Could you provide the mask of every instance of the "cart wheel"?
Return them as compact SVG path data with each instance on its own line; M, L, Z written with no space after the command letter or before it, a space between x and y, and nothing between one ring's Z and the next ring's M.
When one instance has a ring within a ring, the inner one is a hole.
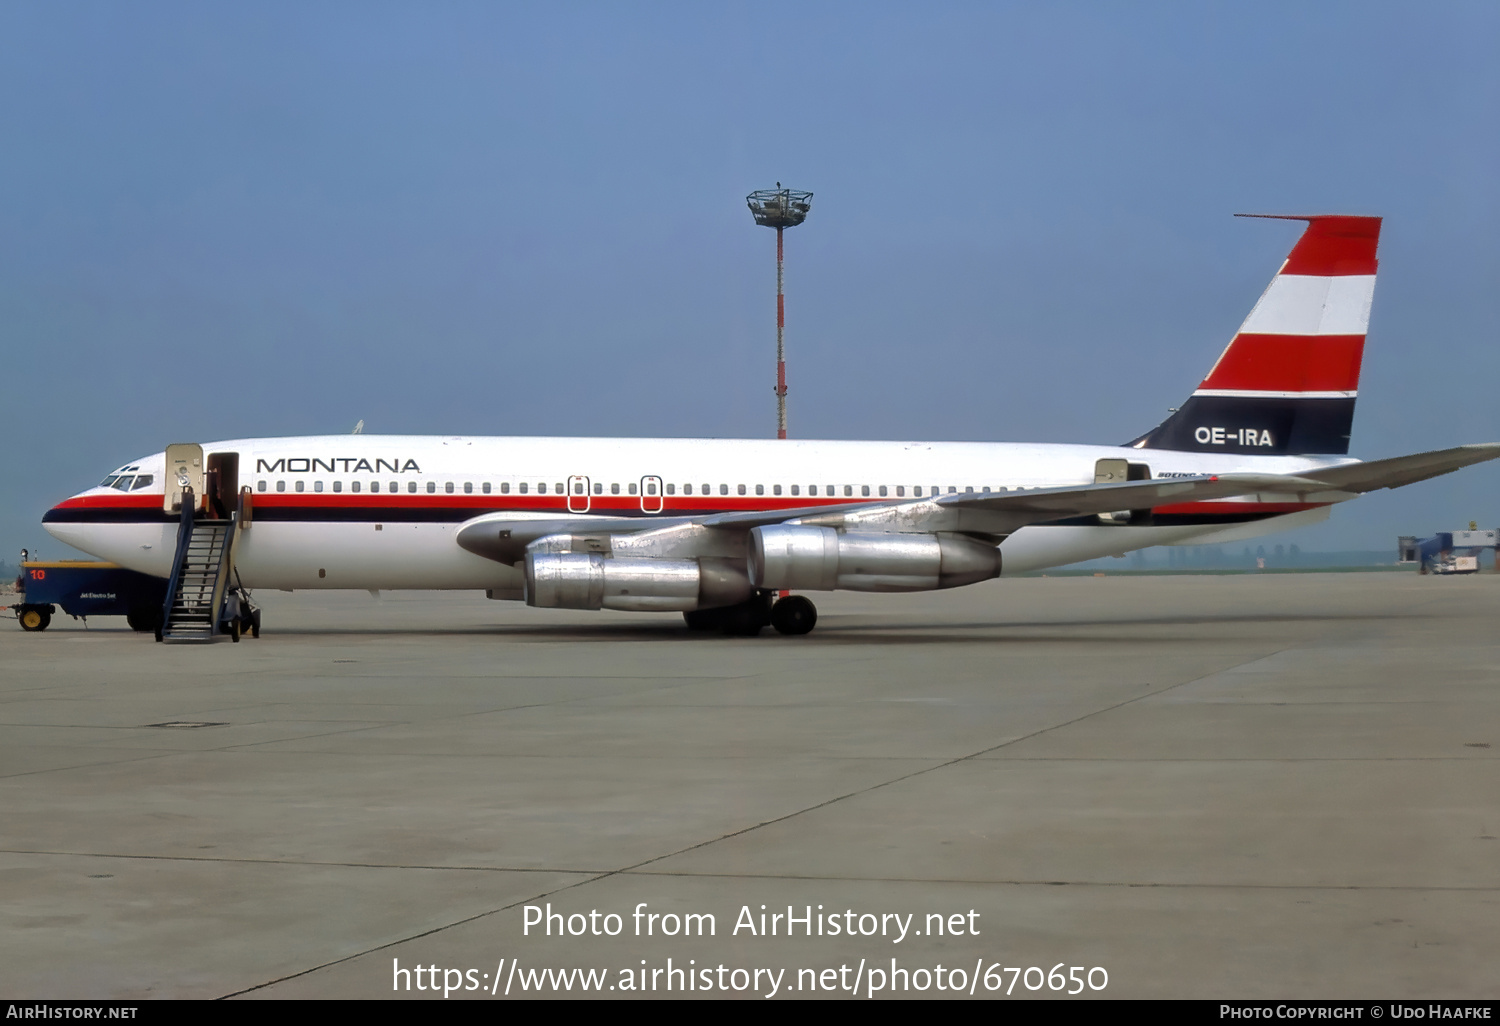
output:
M33 608L25 608L20 613L18 618L23 631L32 632L45 630L50 622L50 617L44 610Z
M159 607L151 606L141 606L131 610L126 616L128 627L137 632L152 632L159 628L163 613Z

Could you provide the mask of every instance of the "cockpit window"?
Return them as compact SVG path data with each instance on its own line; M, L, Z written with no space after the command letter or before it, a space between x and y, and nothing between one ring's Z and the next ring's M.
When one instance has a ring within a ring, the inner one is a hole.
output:
M147 474L137 476L131 488L132 491L137 490L141 490L152 485L154 479L153 475Z
M101 481L97 487L104 488L112 487L119 478L121 476L117 474L111 474Z
M125 491L130 490L131 485L135 478L133 475L120 475L111 486L116 490Z

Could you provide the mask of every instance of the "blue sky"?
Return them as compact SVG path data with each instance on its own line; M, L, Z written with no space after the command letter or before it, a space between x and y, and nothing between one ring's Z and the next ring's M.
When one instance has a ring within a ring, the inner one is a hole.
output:
M732 4L12 3L0 6L0 329L10 442L0 454L0 545L64 553L38 526L43 510L126 460L175 441L339 431L504 434L767 436L774 433L774 235L752 224L742 197L777 180L815 192L812 218L788 235L789 422L793 436L1119 442L1152 427L1195 386L1270 278L1299 230L1292 222L1233 220L1238 211L1375 213L1387 219L1352 451L1365 459L1499 437L1500 131L1500 5L1486 4ZM1348 505L1328 525L1275 539L1313 549L1393 547L1394 535L1500 522L1500 470L1489 466Z

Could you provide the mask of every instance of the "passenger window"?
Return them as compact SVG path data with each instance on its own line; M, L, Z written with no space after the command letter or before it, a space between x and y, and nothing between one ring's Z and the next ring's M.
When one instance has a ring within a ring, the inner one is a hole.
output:
M555 484L554 489L555 493L560 495L565 493L564 485L560 482Z
M357 479L351 482L350 489L352 493L359 493L361 489L361 484Z
M683 495L689 495L693 494L693 487L690 483L683 485Z
M372 494L378 494L381 490L380 482L376 481L372 481L370 484L370 490Z
M611 494L617 495L620 494L620 485L617 483L611 483L610 490Z
M965 493L972 494L974 490L973 486L965 486Z
M472 494L473 490L473 486L472 482L465 482L463 486L463 490L465 494Z
M740 483L737 487L737 493L740 495L746 495L746 485Z
M428 481L426 484L426 492L433 495L436 491L436 481Z
M285 492L285 480L278 480L276 483L276 492Z
M342 481L334 481L332 487L333 492L338 493L342 492Z
M719 495L728 495L728 485L721 483L719 487Z
M603 487L602 483L595 482L593 485L593 494L598 495L602 495L603 491Z
M547 486L545 482L539 482L537 488L537 494L546 494L547 490Z
M881 485L878 491L880 497L887 497L887 486Z
M756 484L755 495L764 495L765 493L763 484Z
M407 489L409 494L415 494L418 490L417 482L413 480L408 482L408 487ZM487 486L485 490L489 490Z
M389 482L388 491L393 494L399 493L400 489L399 482L393 481Z
M150 486L153 482L153 475L148 474L137 476L132 486L132 490L141 490Z
M790 492L792 496L799 496L799 485L793 484L790 488Z
M861 488L861 495L867 497L871 494L870 490L870 486L864 484Z
M305 482L301 480L297 480L294 484L294 491L299 493L304 491L305 487Z
M666 489L666 494L671 495L676 495L676 487L674 483L669 483L665 485Z
M314 482L313 490L317 493L320 493L324 491L324 483L320 480Z
M524 495L528 493L529 485L527 482L519 482L519 493Z
M704 483L701 488L701 494L706 495L711 495L711 487L708 483Z
M773 486L773 494L777 496L782 495L782 485L777 484Z
M500 487L500 492L503 494L509 494L510 490L510 482L501 482Z
M265 492L267 489L267 482L264 480L259 480L257 483L257 490L260 492Z
M633 482L628 484L628 493L631 495L637 495L637 484Z
M646 494L653 496L657 494L657 484L653 481L646 484Z
M831 496L836 496L836 491L835 486L830 485L826 486L826 495Z
M492 490L492 486L490 482L486 481L481 484L481 491L485 494L490 494Z
M905 497L905 486L896 486L896 497Z
M913 493L915 497L922 497L923 493L922 486L914 486Z
M444 489L445 493L450 494L454 493L455 489L455 484L451 481L444 482Z

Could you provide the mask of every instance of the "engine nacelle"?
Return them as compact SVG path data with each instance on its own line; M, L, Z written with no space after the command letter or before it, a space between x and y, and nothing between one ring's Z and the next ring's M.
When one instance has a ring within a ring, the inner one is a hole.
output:
M529 550L525 560L526 601L530 606L595 610L603 608L630 611L685 611L730 605L747 600L753 592L744 570L721 559L611 558L598 553L565 553Z
M832 528L784 525L753 528L749 533L748 571L754 587L781 590L850 590L876 592L930 591L961 586L999 576L1001 565L999 547L955 534L841 533Z

